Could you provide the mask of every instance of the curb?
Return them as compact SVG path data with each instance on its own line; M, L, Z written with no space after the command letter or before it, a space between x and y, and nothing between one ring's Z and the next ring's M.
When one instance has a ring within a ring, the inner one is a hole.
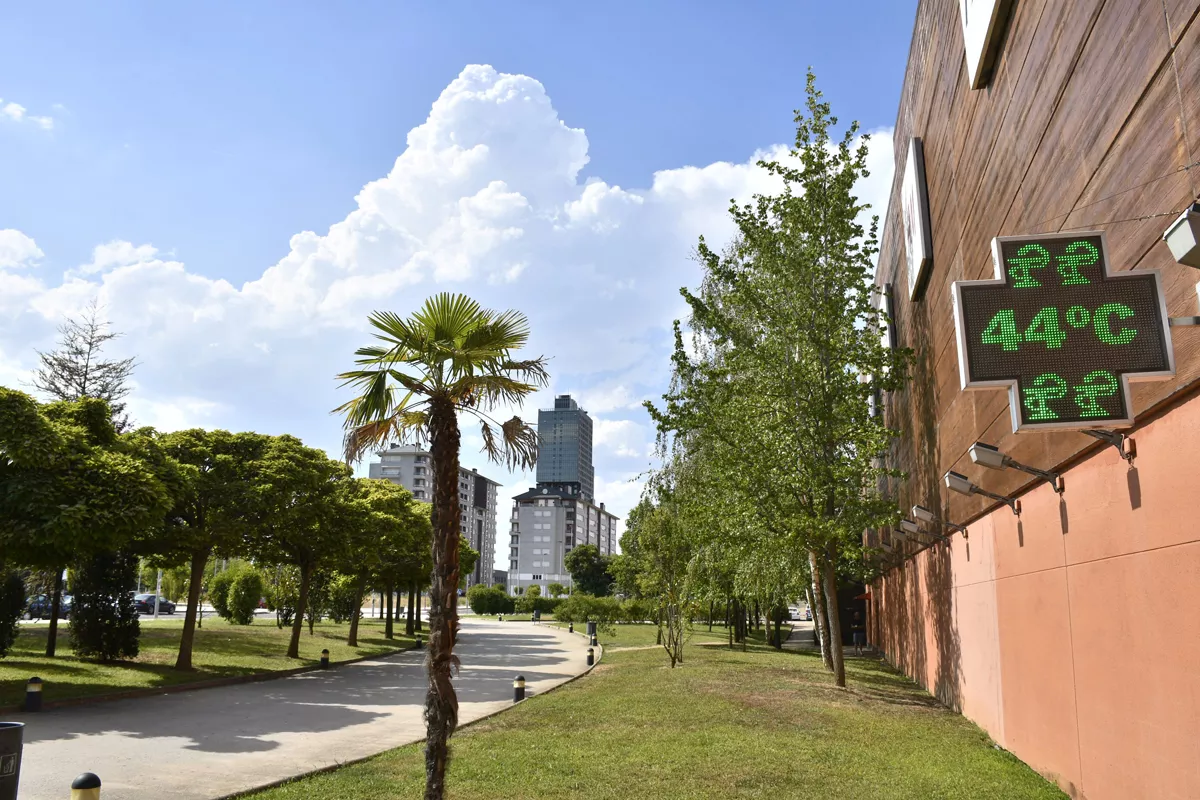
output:
M113 693L44 702L42 706L43 711L121 700L169 694L279 679L317 671L324 671L338 667L391 656L416 650L415 645L358 658L330 663L329 668L323 668L319 664L276 671L260 672L161 687L149 687ZM22 705L0 707L0 713L34 713L24 711Z
M271 782L249 789L218 797L213 800L235 800L250 797L257 793L305 779L369 761L392 751L386 750L380 753L349 760ZM457 726L454 733L458 732L502 714L537 697L542 697L555 691L586 676L600 664L603 654L603 646L597 644L598 653L592 666L587 668L582 672L554 686L539 694L530 696L523 700ZM425 741L426 736L400 746L391 750ZM582 636L586 638L586 634L573 634Z

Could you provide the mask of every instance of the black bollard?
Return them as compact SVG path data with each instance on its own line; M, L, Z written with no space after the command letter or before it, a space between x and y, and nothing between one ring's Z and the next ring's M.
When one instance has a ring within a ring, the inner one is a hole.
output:
M587 666L590 667L594 665L594 660L595 652L593 648L589 647L587 651Z
M596 634L592 633L589 644L593 647L598 646L598 642Z
M29 712L35 712L40 711L42 707L43 687L43 681L38 677L32 677L27 683L25 700L23 710Z
M71 800L100 800L100 796L101 782L98 776L92 773L82 773L71 783Z
M321 652L320 664L321 668L328 668L330 663L329 658L329 653L328 649L323 649Z
M573 633L573 622L571 623L569 623L569 633Z
M519 676L513 681L514 693L514 703L522 701L525 697L525 679L523 676Z
M423 646L422 638L420 634L416 634L415 645L416 649L421 649Z

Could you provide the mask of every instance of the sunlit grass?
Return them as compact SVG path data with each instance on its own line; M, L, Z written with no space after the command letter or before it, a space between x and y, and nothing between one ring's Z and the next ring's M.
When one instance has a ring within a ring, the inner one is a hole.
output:
M174 668L182 627L178 619L160 620L141 619L140 654L134 661L103 664L85 661L72 656L65 622L60 623L56 658L46 658L44 654L48 625L23 625L14 649L0 661L0 708L15 706L23 701L26 681L33 676L43 678L45 702L155 687L163 687L233 676L293 669L319 663L321 649L329 649L332 662L349 660L410 647L413 639L400 636L393 640L384 639L382 620L363 620L360 625L357 649L345 645L349 624L318 623L310 637L306 624L300 642L300 659L285 658L291 629L277 629L274 619L258 619L250 626L235 626L217 618L206 618L202 627L196 631L192 672L177 672Z
M588 676L458 733L453 740L448 797L467 800L590 798L605 800L693 800L697 798L862 798L866 799L989 798L1012 800L1065 797L1059 790L1009 754L994 747L983 732L961 716L942 707L922 689L875 660L848 659L849 690L838 690L816 654L780 652L762 646L760 633L745 651L694 642L687 647L683 666L671 670L662 651L608 649L602 663ZM421 797L424 773L421 745L411 745L356 764L254 795L255 800L374 800ZM632 646L654 630L621 626L611 642Z

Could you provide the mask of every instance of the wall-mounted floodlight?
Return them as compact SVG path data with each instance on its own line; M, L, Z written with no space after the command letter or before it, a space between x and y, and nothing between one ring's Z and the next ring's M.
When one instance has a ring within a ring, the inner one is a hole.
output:
M1189 266L1200 268L1200 202L1196 202L1187 208L1183 212L1164 233L1163 237L1177 262Z
M993 446L980 442L975 442L968 450L973 463L991 469L1000 470L1011 468L1042 478L1051 484L1055 492L1060 494L1064 491L1065 487L1062 477L1056 472L1042 470L1022 464L1016 461Z
M926 507L919 505L912 506L912 514L917 519L925 523L934 524L957 531L963 534L964 539L968 539L968 531L966 527L952 522L940 519L934 512ZM919 527L915 523L909 522L912 526L915 532L920 532Z
M980 495L1004 503L1010 507L1015 515L1019 516L1021 512L1020 502L1012 498L996 494L983 489L972 482L965 475L951 471L945 474L945 485L951 490L964 495Z
M901 531L905 534L915 534L920 532L919 526L911 520L907 519L902 519L899 524ZM917 507L914 507L914 512Z

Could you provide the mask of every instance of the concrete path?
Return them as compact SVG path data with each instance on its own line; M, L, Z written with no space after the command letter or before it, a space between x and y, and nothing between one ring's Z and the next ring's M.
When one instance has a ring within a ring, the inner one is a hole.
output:
M209 800L338 763L371 755L424 738L423 704L426 683L422 652L413 652L271 681L67 708L19 717L27 724L20 784L20 800L65 800L73 777L86 770L102 778L102 800ZM460 703L460 724L512 705L512 680L519 674L525 675L528 695L538 694L586 670L587 639L552 626L463 619L456 651L462 662L461 675L454 680Z

